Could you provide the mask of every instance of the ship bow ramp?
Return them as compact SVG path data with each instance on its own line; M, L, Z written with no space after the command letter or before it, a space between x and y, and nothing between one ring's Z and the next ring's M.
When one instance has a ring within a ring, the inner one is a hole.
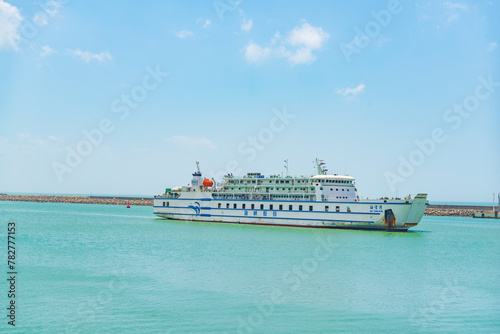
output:
M427 200L427 194L419 194L414 197L412 204L408 212L404 225L406 227L416 226L419 222L423 216L428 203Z

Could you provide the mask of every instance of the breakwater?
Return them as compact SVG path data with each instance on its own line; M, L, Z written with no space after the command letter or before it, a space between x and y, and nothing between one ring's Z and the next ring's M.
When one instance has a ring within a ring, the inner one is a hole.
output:
M0 201L12 201L35 202L69 203L92 204L124 205L129 205L153 206L153 198L141 197L116 197L94 196L67 196L45 195L14 195L0 194Z
M472 217L473 213L478 212L491 212L492 208L491 206L477 206L455 205L428 205L425 212L425 215L432 216L453 216L468 217Z
M100 196L67 196L45 195L16 195L0 194L0 201L13 201L36 202L69 203L92 204L125 205L153 206L153 198L143 197L122 197ZM491 212L492 208L491 206L476 206L454 205L428 205L425 212L425 215L432 216L449 216L472 217L474 212Z

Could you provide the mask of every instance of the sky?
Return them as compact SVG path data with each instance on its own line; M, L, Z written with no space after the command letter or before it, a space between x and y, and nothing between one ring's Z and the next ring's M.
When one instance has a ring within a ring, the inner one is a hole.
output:
M430 201L490 202L494 192L500 192L500 142L499 1L253 1L37 1L0 0L0 193L136 194L147 195L161 194L166 187L189 184L198 160L205 176L221 181L223 174L243 175L249 172L285 175L284 159L291 175L315 175L314 158L326 161L329 172L354 176L360 197L400 196L428 193Z

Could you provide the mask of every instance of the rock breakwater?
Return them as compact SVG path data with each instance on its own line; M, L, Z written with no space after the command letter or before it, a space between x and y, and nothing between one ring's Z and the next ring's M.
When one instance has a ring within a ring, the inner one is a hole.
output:
M0 201L11 201L34 202L68 203L93 204L123 205L130 205L153 206L153 198L141 198L133 197L129 198L123 197L110 197L88 196L66 196L44 195L14 195L0 194Z

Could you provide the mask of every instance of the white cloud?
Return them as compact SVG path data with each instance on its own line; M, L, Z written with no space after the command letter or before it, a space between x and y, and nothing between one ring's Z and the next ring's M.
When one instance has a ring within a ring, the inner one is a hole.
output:
M305 48L300 48L302 49L298 49L287 58L294 64L307 63L311 63L316 60L316 56L312 54L312 53L311 49Z
M49 141L47 140L33 138L30 133L20 133L19 136L20 139L25 142L36 146L45 146L49 144Z
M205 148L214 149L217 147L216 146L213 142L208 139L204 137L193 137L179 136L175 136L171 138L169 138L165 141L170 142L172 142L176 144L182 148L187 148L194 149Z
M310 50L318 49L322 47L323 43L327 41L329 37L329 35L323 31L321 27L314 27L306 22L304 22L301 27L295 27L291 32L289 36L289 43L293 46L302 46Z
M47 56L53 53L56 53L56 51L51 48L51 47L47 45L42 47L42 52L39 54L42 56Z
M59 11L63 6L62 2L58 1L51 0L46 2L43 6L44 11L43 12L39 12L33 16L33 20L36 24L39 27L46 26L49 22L49 18L53 18Z
M271 41L271 45L274 45L275 44L280 40L281 36L279 31L277 31L274 36L272 40Z
M21 23L23 19L18 8L5 2L2 0L0 0L0 48L11 48L17 50L20 37Z
M245 57L249 63L260 63L271 55L278 58L286 58L292 65L301 64L309 64L315 61L316 57L313 53L313 51L321 49L324 44L328 40L329 36L321 27L314 27L304 21L301 26L293 28L286 39L282 39L279 31L275 33L274 37L270 40L270 45L274 47L263 47L256 44L251 41L245 48Z
M98 54L95 54L88 51L82 51L78 49L74 50L70 50L68 51L73 57L82 59L84 61L88 63L94 60L101 62L109 61L113 60L113 59L110 53L106 52L102 52Z
M54 17L59 11L63 6L62 2L60 1L50 0L45 4L44 8L45 12L51 17Z
M256 64L260 63L271 55L271 49L268 47L262 47L250 41L246 47L245 48L245 56L246 60L250 63L256 63Z
M33 21L39 26L44 26L48 24L48 17L42 13L38 13L33 17Z
M65 142L65 139L57 137L51 135L51 136L48 137L49 140L55 142L61 142L61 143Z
M209 19L207 19L204 24L203 27L204 28L208 28L210 26L211 22Z
M366 86L362 83L357 86L358 87L350 88L349 87L345 88L337 89L335 93L343 96L349 99L351 99L353 98L364 91L365 87Z
M468 11L468 6L464 4L456 3L449 1L446 2L442 5L449 10L447 12L448 18L447 16L446 22L449 26L450 25L459 20L461 16L459 13L461 11Z
M193 36L193 33L191 31L187 30L183 30L178 32L177 31L176 36L181 39L187 38Z
M312 52L313 50L320 49L330 36L320 27L314 27L306 22L304 22L301 27L295 27L290 33L288 40L291 46L299 47L288 59L294 64L307 63L311 63L316 60L316 56Z
M487 51L490 52L497 48L498 44L496 42L492 41L493 42L490 42L487 48Z
M253 21L251 19L249 20L244 19L242 24L241 26L241 30L244 31L248 32L252 29L253 25Z
M448 1L443 4L446 8L453 9L464 10L468 10L468 6L464 4L454 3L450 1Z

